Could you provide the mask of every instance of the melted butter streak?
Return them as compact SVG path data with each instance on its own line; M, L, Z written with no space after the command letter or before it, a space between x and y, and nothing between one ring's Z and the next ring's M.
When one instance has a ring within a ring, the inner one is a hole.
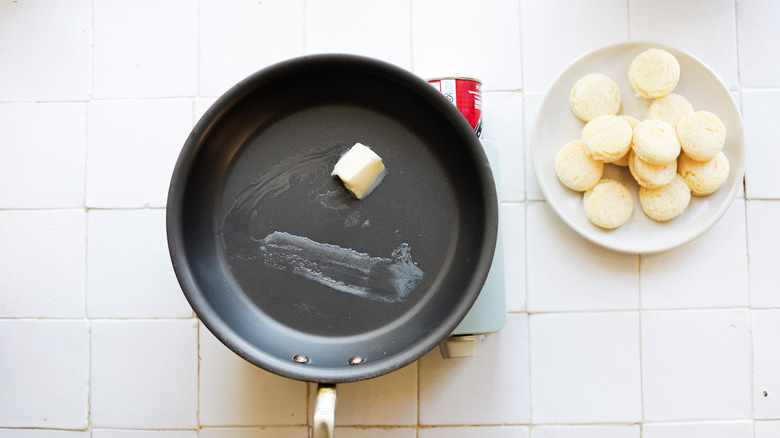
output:
M330 171L339 156L339 149L331 146L323 146L314 148L281 161L277 163L240 191L233 200L233 204L224 218L219 233L222 245L230 256L248 260L262 259L266 267L290 272L339 291L374 300L389 302L402 302L421 280L424 274L422 270L412 262L409 245L404 243L395 250L389 258L375 257L335 245L316 242L308 238L273 230L263 219L263 210L268 207L266 203L280 196L296 185L304 184L310 188L307 200L312 207L325 208L337 214L344 214L349 207L347 201L351 195L345 190L327 190L325 182L331 180ZM348 228L360 224L360 210L355 210L346 215L344 226ZM362 224L362 229L371 225L367 218Z
M371 299L388 302L398 302L404 300L423 277L424 273L411 259L410 248L407 244L403 244L393 252L389 258L375 257L335 245L316 242L308 238L277 231L258 241L258 248L266 266L280 270L288 271L336 290Z

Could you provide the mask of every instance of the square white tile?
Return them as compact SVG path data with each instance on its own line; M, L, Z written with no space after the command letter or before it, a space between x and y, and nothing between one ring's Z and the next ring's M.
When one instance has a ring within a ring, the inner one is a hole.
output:
M780 39L780 27L773 25L780 20L780 4L770 1L740 1L736 6L736 16L737 38L739 58L739 77L742 86L751 88L768 87L780 87L780 78L776 73L780 68L780 47L774 43Z
M86 203L88 207L111 208L165 207L167 200L167 193L175 162L192 128L192 100L180 99L167 100L127 100L91 101L88 107Z
M745 131L750 137L746 152L745 195L748 199L780 199L780 174L765 164L780 161L780 149L774 146L776 135L774 127L780 115L780 90L743 90L742 95L742 111L745 127Z
M418 394L417 361L410 365L377 378L353 383L338 384L338 401L336 413L336 424L340 426L412 426L417 424L418 413L417 408ZM313 412L317 388L316 384L309 384L309 391L310 396L309 405L309 412Z
M780 436L780 421L756 421L754 424L754 438L775 438Z
M722 310L642 311L641 318L643 393L644 421L731 419L746 418L750 413L750 329L748 313L742 309Z
M175 430L171 431L155 430L134 430L112 429L93 429L91 438L198 438L198 432L194 430Z
M726 422L675 423L651 423L643 425L642 438L749 438L753 438L753 425L751 421L728 421Z
M522 26L524 85L523 90L528 91L546 91L558 75L572 62L586 53L599 47L626 41L629 35L627 2L615 0L597 0L586 2L558 2L521 0ZM551 31L555 31L555 37L551 38Z
M97 428L157 429L194 429L197 425L198 350L197 339L197 323L194 318L181 320L92 320L91 368L91 424Z
M66 320L0 320L0 389L0 427L33 427L57 429L85 429L88 425L89 346L88 322L84 321Z
M85 315L85 281L86 213L82 210L0 210L0 264L4 270L0 277L0 317L61 318L77 318Z
M511 0L504 0L476 3L465 0L449 1L412 1L412 48L414 72L425 78L448 76L472 77L482 81L483 91L506 90L517 90L522 88L521 39L519 2Z
M780 310L752 310L753 351L753 417L757 419L780 419L780 375L779 371L780 357L780 343L777 342L777 338L780 333Z
M173 270L168 251L166 236L166 211L162 209L143 209L139 210L89 210L88 215L87 275L87 311L89 316L95 318L139 318L192 317L193 313L180 288Z
M751 299L751 306L755 308L780 307L780 272L777 268L777 262L780 258L780 230L777 226L777 219L780 215L780 201L747 201L747 237L750 263L749 268L749 283Z
M524 141L525 163L525 178L526 200L545 200L544 196L541 192L533 165L532 154L532 132L534 128L536 113L544 98L544 94L539 92L524 92Z
M199 412L200 424L207 426L246 426L307 425L307 390L306 383L284 378L265 371L246 361L223 345L204 325L200 324L199 332L200 348L199 353L200 359Z
M200 0L199 5L199 25L198 30L199 52L199 91L201 96L217 96L242 79L260 69L277 62L302 55L304 48L304 0L270 0L266 1L246 0L239 0L227 2L215 0Z
M339 438L416 438L415 428L388 428L370 427L366 428L336 427L336 436Z
M634 312L537 314L530 316L531 399L532 403L531 422L535 424L554 423L633 423L641 420L641 393L638 313Z
M725 83L730 89L738 86L735 7L732 0L720 0L716 1L698 0L679 2L672 0L663 0L650 3L641 1L629 0L630 13L630 34L632 40L655 42L668 45L684 51L706 63Z
M528 423L530 405L528 388L529 384L527 338L527 314L509 314L504 328L499 332L486 335L477 357L443 359L438 349L433 350L419 360L419 423L423 425L476 425L521 424Z
M203 427L199 429L198 438L309 438L309 431L307 427L265 427L259 428L241 427L227 428Z
M409 2L383 2L371 3L358 0L308 0L305 5L305 54L328 53L348 53L377 58L408 70L411 66L411 27Z
M667 252L640 256L640 284L641 304L643 309L668 308L749 307L747 247L745 233L745 202L737 198L721 219L714 227L692 242Z
M638 309L638 256L610 251L587 241L564 223L545 202L526 204L526 253L534 255L527 258L528 309L533 312L556 311ZM561 276L562 268L567 272Z
M148 0L129 1L95 0L93 7L94 12L93 73L93 98L179 97L195 95L197 90L198 47L197 28L197 2L188 0L174 0L163 2Z
M640 438L640 427L637 425L585 425L583 426L539 426L532 429L531 438Z
M90 434L88 430L81 431L77 431L42 429L0 429L0 438L90 438Z
M0 187L14 188L0 192L0 208L74 208L83 207L84 203L86 136L86 105L82 103L9 103L0 105L0 151Z
M520 426L473 426L471 427L442 427L419 429L417 438L480 438L484 437L499 438L528 438L528 428Z
M92 25L91 0L76 0L68 3L56 2L8 1L0 3L0 51L3 61L0 70L0 101L31 101L84 100L90 96Z
M523 132L523 95L518 92L484 92L483 97L483 138L494 143L499 152L501 195L502 201L521 201L525 199L525 191L524 182L525 178L524 165Z
M515 203L504 203L502 207L502 226L504 249L505 279L507 310L511 312L520 312L526 309L526 261L525 204Z

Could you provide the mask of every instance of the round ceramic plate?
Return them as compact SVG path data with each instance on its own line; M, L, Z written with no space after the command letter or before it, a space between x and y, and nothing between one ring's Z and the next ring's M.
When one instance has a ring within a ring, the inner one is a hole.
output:
M729 90L711 69L697 59L676 49L657 44L639 43L625 43L596 50L585 55L574 62L554 81L537 112L531 137L532 159L540 187L548 203L567 224L588 240L616 251L631 253L652 253L668 250L693 240L713 226L725 212L742 186L745 162L744 129L738 108ZM603 73L617 82L622 94L621 113L643 120L648 106L653 101L636 97L628 79L628 66L635 56L648 48L660 48L672 53L680 63L680 80L673 92L687 98L696 111L705 110L717 114L728 130L723 151L730 162L730 174L721 188L712 195L704 197L693 196L690 204L680 216L668 222L655 222L644 214L638 201L638 186L626 167L605 165L604 177L619 180L630 190L634 200L634 210L630 220L618 229L608 230L593 225L585 216L582 201L582 193L568 189L557 178L554 168L555 156L565 143L579 138L584 123L574 116L569 105L569 96L572 85L581 77L590 73Z

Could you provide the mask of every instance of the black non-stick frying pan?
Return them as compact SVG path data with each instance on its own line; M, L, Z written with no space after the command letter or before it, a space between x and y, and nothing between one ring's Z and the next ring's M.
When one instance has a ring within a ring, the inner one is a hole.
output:
M167 210L168 243L175 271L184 292L199 318L223 343L247 361L274 373L295 379L329 384L377 377L409 364L434 347L456 327L474 302L487 276L496 244L498 208L496 191L488 161L474 132L456 108L425 81L401 68L373 59L348 55L316 55L285 61L251 75L224 94L201 118L184 144L171 181ZM330 172L340 156L357 142L367 145L383 159L388 175L365 200L354 199Z

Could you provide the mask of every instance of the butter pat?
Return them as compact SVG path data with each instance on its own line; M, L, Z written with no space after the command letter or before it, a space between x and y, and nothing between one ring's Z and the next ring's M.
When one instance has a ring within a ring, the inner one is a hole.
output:
M348 190L358 199L362 199L369 195L379 184L382 180L387 172L381 158L368 147L360 143L356 143L352 148L340 157L331 174L340 178Z

